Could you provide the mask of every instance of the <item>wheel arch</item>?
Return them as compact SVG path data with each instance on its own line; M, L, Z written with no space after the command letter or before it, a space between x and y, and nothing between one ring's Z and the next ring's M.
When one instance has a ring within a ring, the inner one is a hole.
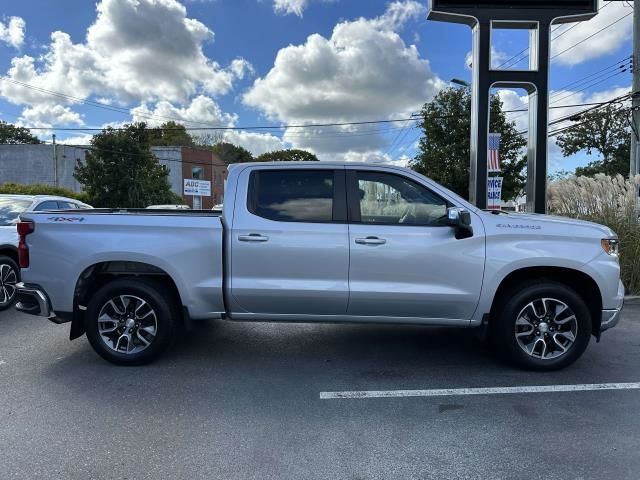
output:
M139 277L149 278L163 285L171 295L171 300L183 315L178 319L183 323L188 322L188 314L185 308L178 288L172 277L163 269L150 263L133 261L102 261L86 267L79 276L74 289L73 314L70 336L71 340L79 337L85 333L83 319L84 311L92 293L108 283L119 278L130 277L134 278Z
M4 255L10 258L17 264L19 264L18 251L16 246L8 244L10 245L0 245L0 256Z
M517 284L529 283L533 280L547 280L561 283L574 290L584 300L591 315L592 327L592 333L597 337L600 330L602 311L602 295L597 283L591 276L578 270L564 267L543 267L537 266L517 269L505 276L498 286L491 305L490 318L495 318L497 308L503 303L505 298Z

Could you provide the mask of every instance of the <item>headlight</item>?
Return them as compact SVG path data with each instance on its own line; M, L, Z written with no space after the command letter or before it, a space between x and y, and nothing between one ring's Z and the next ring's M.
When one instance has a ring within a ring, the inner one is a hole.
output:
M602 239L601 244L604 251L608 254L612 256L619 256L619 240L616 238L609 238L607 239Z

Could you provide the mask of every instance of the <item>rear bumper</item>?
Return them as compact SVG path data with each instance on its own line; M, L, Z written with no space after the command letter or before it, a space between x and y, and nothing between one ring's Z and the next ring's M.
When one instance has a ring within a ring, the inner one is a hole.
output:
M57 324L68 323L71 319L70 315L64 314L58 315L51 309L51 305L48 297L42 288L36 285L27 285L23 283L17 283L17 301L15 306L16 310L25 313L44 317Z

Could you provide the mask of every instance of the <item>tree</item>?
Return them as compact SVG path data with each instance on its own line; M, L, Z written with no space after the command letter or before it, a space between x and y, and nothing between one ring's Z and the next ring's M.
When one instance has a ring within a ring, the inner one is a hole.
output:
M305 150L293 149L282 150L265 153L257 157L256 161L264 162L273 161L318 161L318 158L313 154Z
M449 188L466 199L469 195L470 134L471 124L471 97L469 89L450 88L443 90L437 94L433 101L425 104L421 112L422 116L421 127L423 131L418 153L410 166L415 170L428 176ZM502 103L498 96L491 97L490 110L490 131L501 134L500 154L503 182L502 199L511 200L521 193L525 185L526 178L523 172L526 167L526 158L522 156L522 149L527 143L525 138L517 132L514 122L508 121L502 109Z
M0 144L38 144L42 143L38 138L31 134L31 132L26 128L16 126L0 120Z
M168 176L169 172L167 168L159 163L150 150L152 132L143 122L129 125L125 125L123 129L116 130L110 127L93 137L91 141L91 150L86 154L85 163L78 162L76 166L74 176L82 184L91 204L95 206L113 208L129 207L134 208L142 208L152 204L182 203L181 198L171 192Z
M212 148L213 152L217 154L224 162L229 164L236 163L245 163L254 161L253 155L247 150L240 146L237 146L233 144L224 142L215 144Z
M614 176L618 174L628 177L629 171L630 145L630 137L628 113L624 110L610 104L604 107L598 108L581 115L579 123L570 127L557 137L556 142L561 149L565 157L583 151L590 155L594 152L598 152L601 158L576 169L576 175L592 176L598 173Z
M194 139L192 137L187 131L185 126L173 121L167 121L158 128L151 129L150 134L150 146L180 146L191 147L195 145Z

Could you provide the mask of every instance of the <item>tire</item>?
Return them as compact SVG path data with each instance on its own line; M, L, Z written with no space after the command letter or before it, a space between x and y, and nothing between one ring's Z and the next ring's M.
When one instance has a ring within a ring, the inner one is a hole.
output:
M169 346L173 340L175 331L176 307L171 303L172 295L163 285L145 278L123 278L112 281L100 288L90 300L84 319L85 328L88 340L95 351L106 360L116 365L141 365L149 363L161 355Z
M0 255L0 312L9 308L15 303L16 297L16 285L20 280L20 271L18 266L13 259L7 256Z
M591 315L584 300L572 289L563 284L550 281L542 281L535 283L524 284L514 288L503 297L505 301L498 309L492 331L495 348L510 362L525 369L541 371L550 371L562 369L574 363L584 352L590 340L592 329Z

